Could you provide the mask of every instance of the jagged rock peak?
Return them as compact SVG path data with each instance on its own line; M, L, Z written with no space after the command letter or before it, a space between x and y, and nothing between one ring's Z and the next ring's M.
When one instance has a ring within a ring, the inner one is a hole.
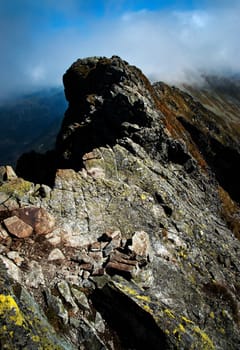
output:
M60 155L60 158L70 166L74 168L80 167L79 160L84 154L99 146L114 145L116 141L125 137L133 137L140 133L140 128L153 126L154 121L161 116L160 111L156 112L153 89L149 81L138 68L129 64L117 56L111 58L101 57L96 57L81 59L77 60L67 71L63 77L66 97L69 103L61 129L57 139L57 151Z
M101 57L90 57L76 60L63 76L63 81L65 88L66 97L69 102L79 101L79 97L85 98L86 95L93 93L99 94L108 93L110 88L111 90L114 84L126 83L126 81L131 82L137 86L146 83L147 78L143 74L137 67L130 65L119 57L117 56L112 56L111 58Z
M181 124L177 119L166 113L166 109L161 102L157 93L149 81L139 69L116 56L111 58L97 57L78 59L67 71L63 77L66 97L69 103L56 142L56 150L45 155L35 154L26 154L22 156L17 165L17 171L18 175L36 183L43 183L53 185L56 169L70 168L78 171L84 167L84 157L93 151L102 147L120 145L132 153L142 157L148 156L163 163L167 161L183 165L191 172L195 167L195 157L199 163L199 153Z

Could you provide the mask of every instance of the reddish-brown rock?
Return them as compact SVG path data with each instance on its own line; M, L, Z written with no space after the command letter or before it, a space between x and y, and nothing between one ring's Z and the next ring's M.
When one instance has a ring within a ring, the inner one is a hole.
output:
M4 220L4 224L6 227L9 233L19 238L24 238L28 237L32 234L33 230L33 228L29 225L16 216L12 216Z
M12 214L16 216L32 227L35 233L39 235L44 234L46 234L52 231L55 225L55 220L53 216L47 212L44 208L30 207L27 207L18 209L12 211Z
M35 222L34 229L35 233L39 235L42 234L46 234L52 231L55 225L55 221L54 217L45 210L46 209L40 208L37 212L35 218L36 221Z
M110 256L109 262L107 263L106 268L106 272L111 275L114 274L124 274L126 278L130 278L132 277L132 273L136 270L137 266L137 261L135 260L131 260L129 256L116 250L114 250L114 251Z

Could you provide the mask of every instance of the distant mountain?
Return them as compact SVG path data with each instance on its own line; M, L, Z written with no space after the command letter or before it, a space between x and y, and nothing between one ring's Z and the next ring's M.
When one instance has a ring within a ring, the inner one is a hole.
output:
M34 150L38 152L44 152L53 147L55 138L60 126L66 107L66 102L62 88L52 88L25 95L11 100L0 106L0 123L1 127L0 132L0 164L3 165L8 164L15 165L17 160L22 153Z
M178 121L188 134L191 135L192 140L199 151L214 173L221 186L229 193L234 200L240 202L239 180L240 172L239 168L240 156L240 146L239 142L240 136L240 79L237 77L204 76L201 80L201 84L179 84L177 88L161 82L154 84L160 103L161 110L168 114L175 126ZM184 134L180 137L184 139Z
M239 125L240 94L240 76L238 75L232 77L228 77L212 75L210 76L202 76L202 85L186 84L180 84L179 87L191 95L201 103L204 107L208 109L214 113L222 119L231 124L235 129L234 122Z

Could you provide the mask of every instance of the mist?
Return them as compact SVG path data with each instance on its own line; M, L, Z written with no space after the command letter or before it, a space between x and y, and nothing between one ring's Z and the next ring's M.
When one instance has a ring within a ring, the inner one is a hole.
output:
M173 6L157 11L143 9L136 11L131 11L126 8L126 1L119 1L117 6L113 1L102 1L102 7L95 12L90 9L91 1L89 6L85 5L83 1L71 0L46 0L36 3L30 0L13 0L8 4L0 3L0 100L15 94L36 90L45 87L57 86L62 84L62 75L66 70L76 59L91 56L107 56L118 55L130 63L139 67L152 81L161 80L171 83L193 79L197 80L202 73L209 74L232 74L240 72L240 47L239 43L240 27L240 6L239 1L203 1L201 7L179 9Z

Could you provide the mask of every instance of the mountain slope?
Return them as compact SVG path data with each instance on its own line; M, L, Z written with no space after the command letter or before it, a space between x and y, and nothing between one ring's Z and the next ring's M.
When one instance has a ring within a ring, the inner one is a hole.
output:
M239 167L240 157L240 147L239 143L240 135L240 99L239 101L240 90L238 85L232 85L230 81L229 84L236 94L234 94L225 81L224 85L211 85L207 85L207 88L184 86L184 90L189 92L189 94L175 87L171 87L163 83L159 83L155 84L155 88L161 102L161 106L179 122L184 126L184 129L190 133L192 139L207 162L208 165L215 174L219 182L230 194L233 199L240 201L240 193L238 184L240 173Z
M227 349L238 350L240 345L239 328L240 321L239 302L240 279L239 272L240 244L239 239L239 207L218 181L215 165L210 157L212 143L205 155L190 126L198 131L203 139L218 140L213 131L207 133L206 122L215 116L198 103L198 111L205 118L197 125L191 120L197 102L190 96L178 89L162 84L152 86L140 70L117 57L95 57L76 61L64 75L64 84L68 105L57 139L55 150L40 157L37 153L23 155L17 165L18 178L9 168L1 168L2 184L0 188L1 248L0 257L8 271L0 270L1 282L7 280L2 299L13 301L0 309L2 326L0 330L2 346L6 344L7 334L12 331L12 344L30 344L32 349L42 348L47 337L45 323L49 323L50 349L139 349ZM44 312L42 319L37 315L38 327L25 315L29 304L29 293L35 311L38 304ZM222 144L238 154L238 149L226 132ZM30 337L26 333L22 319L25 318ZM22 318L9 317L9 310L13 312ZM44 340L38 335L44 330Z

